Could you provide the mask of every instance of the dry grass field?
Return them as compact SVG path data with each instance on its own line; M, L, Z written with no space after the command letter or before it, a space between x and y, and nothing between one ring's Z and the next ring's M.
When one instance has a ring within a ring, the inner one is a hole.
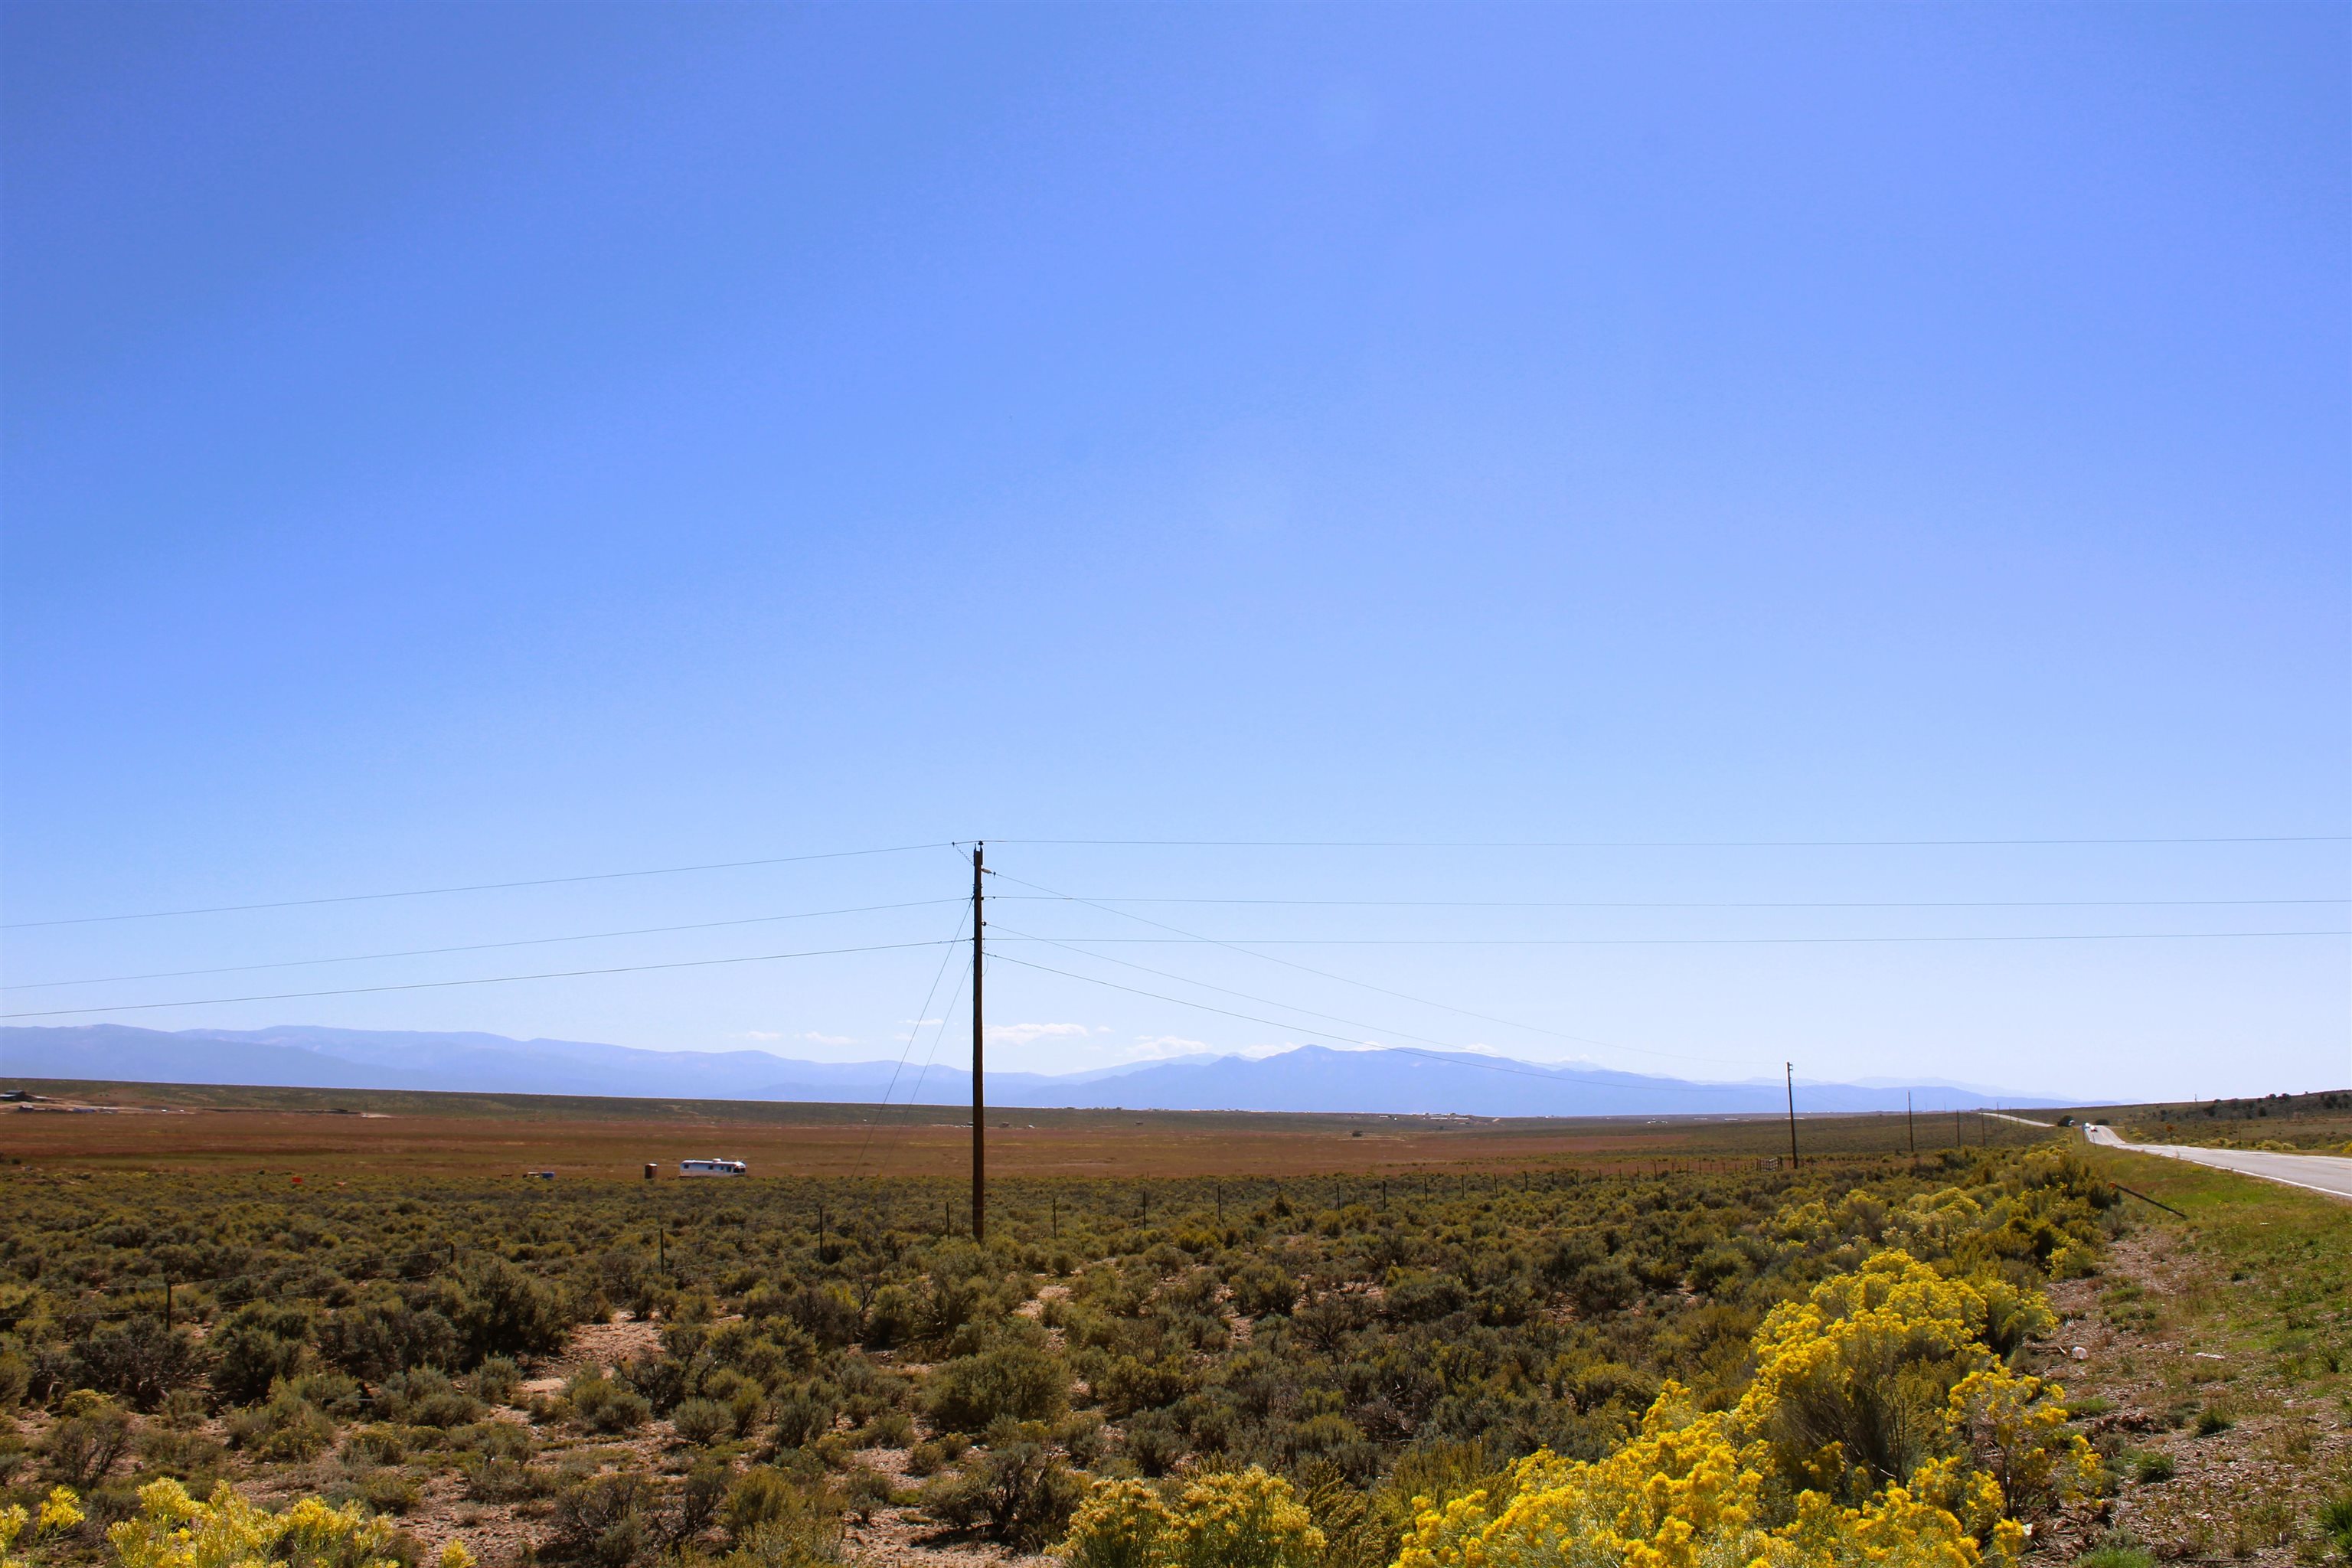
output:
M970 1114L953 1108L868 1106L107 1084L0 1079L0 1089L28 1089L45 1099L0 1110L0 1158L47 1168L189 1170L251 1166L289 1175L498 1174L548 1168L562 1176L636 1180L649 1160L672 1174L677 1159L712 1155L746 1160L761 1177L953 1177L969 1168ZM1781 1118L1480 1119L1476 1117L1018 1110L990 1113L991 1172L1015 1177L1261 1177L1521 1170L1650 1171L1680 1162L1772 1160L1787 1152L1788 1129ZM2036 1131L1990 1117L1922 1114L1909 1129L1902 1116L1800 1117L1800 1153L1841 1156L2024 1145Z
M2305 1094L2085 1109L2080 1115L2107 1119L2136 1141L2242 1148L2280 1147L2307 1151L2334 1151L2352 1143L2352 1090L2336 1090Z

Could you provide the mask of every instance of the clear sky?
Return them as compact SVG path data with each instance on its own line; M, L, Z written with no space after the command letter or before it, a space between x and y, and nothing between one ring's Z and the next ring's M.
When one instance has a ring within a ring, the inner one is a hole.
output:
M1935 1076L2065 1094L2210 1094L2352 1083L2352 943L2347 928L2352 787L2352 12L2341 6L1009 7L40 5L0 6L5 918L18 922L991 837L1007 958L990 976L1009 1065L1066 1067L1323 1037L1443 1043L1707 1075ZM968 875L941 849L730 871L6 932L11 1014L948 939L955 904L359 963L58 987L48 982L557 937L958 897ZM897 1055L942 957L930 946L739 965L46 1018L46 1022L452 1028L846 1058ZM1170 934L1037 895L1417 902L1126 906L1325 973L1193 942L1024 948L1015 938ZM1714 847L1330 848L1014 844L1015 839L1706 843ZM1785 841L2278 837L2311 843L1785 846Z

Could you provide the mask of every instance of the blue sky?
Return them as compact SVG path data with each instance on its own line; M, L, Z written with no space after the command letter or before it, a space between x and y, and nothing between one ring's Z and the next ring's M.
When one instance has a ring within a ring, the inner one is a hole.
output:
M12 922L971 838L1640 842L2341 837L2352 810L2352 19L2341 7L286 7L13 4L1 10L0 449L5 913ZM1210 937L1348 941L1278 951L1322 975L1200 943L1017 949L1011 936L1164 935L1120 915L1049 901L1005 910L1007 952L1094 976L992 973L1010 1063L1077 1067L1152 1051L1303 1043L1308 1007L1332 1033L1706 1073L1927 1074L2066 1093L2217 1094L2352 1082L2352 946L2343 931L2352 868L2344 843L1393 850L1000 844L991 859L1040 887L1097 897L1418 900L1417 906L1165 905L1153 917ZM963 873L938 850L799 866L6 933L11 1013L947 939L953 904L509 950L59 988L46 982L504 942L955 897ZM929 947L656 973L88 1016L164 1027L310 1022L895 1056L940 960ZM1108 989L1107 979L1269 1017L1265 1024Z

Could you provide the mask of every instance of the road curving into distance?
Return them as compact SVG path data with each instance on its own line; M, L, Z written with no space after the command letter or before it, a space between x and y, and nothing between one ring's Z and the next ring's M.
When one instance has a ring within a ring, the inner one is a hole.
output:
M2082 1130L2094 1144L2187 1161L2317 1192L2343 1200L2352 1201L2352 1157L2126 1142L2110 1126L2089 1124Z

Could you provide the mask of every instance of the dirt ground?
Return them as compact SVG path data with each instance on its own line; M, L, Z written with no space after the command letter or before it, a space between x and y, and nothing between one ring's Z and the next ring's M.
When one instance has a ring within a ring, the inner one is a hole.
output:
M2231 1280L2229 1265L2211 1250L2184 1248L2182 1228L2165 1224L2134 1231L2113 1247L2096 1278L2056 1282L2048 1292L2063 1323L2033 1369L2063 1385L2070 1406L2108 1405L2082 1426L2125 1474L2115 1497L2072 1510L2040 1531L2033 1555L2061 1563L2113 1535L2131 1537L2161 1560L2277 1565L2315 1562L2308 1528L2333 1479L2352 1473L2352 1412L2343 1401L2281 1372L2272 1358L2250 1352L2220 1314L2179 1309L2217 1292L2260 1289L2252 1279ZM2158 1479L2166 1459L2173 1473ZM2158 1458L2146 1471L2142 1456Z
M752 1184L770 1177L952 1177L970 1167L970 1114L956 1108L658 1100L41 1082L0 1079L43 1094L42 1101L0 1106L0 1160L47 1168L250 1169L311 1182L370 1175L510 1175L551 1170L558 1179L638 1180L649 1161L668 1179L681 1158L717 1156L749 1161ZM1572 1165L1752 1167L1786 1151L1789 1131L1779 1117L1499 1119L1446 1116L1020 1110L990 1112L987 1152L992 1173L1008 1178L1355 1175L1560 1168ZM1828 1156L2030 1142L2042 1130L1994 1121L1922 1118L1915 1128L1897 1115L1800 1118L1799 1137L1809 1155Z

